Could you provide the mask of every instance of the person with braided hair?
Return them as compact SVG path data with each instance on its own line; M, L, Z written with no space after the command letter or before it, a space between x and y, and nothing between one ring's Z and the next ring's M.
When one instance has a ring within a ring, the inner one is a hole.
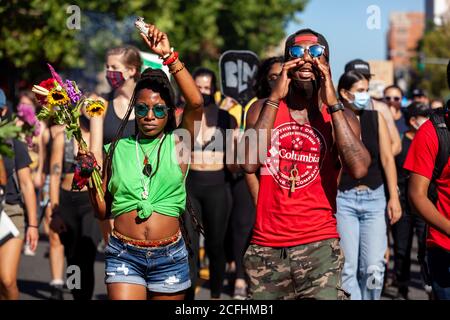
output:
M115 139L109 144L105 145L105 150L103 187L105 192L105 201L100 200L94 188L90 189L91 201L99 218L104 220L110 213L114 220L114 228L105 252L105 279L109 298L113 300L180 300L184 298L185 292L191 285L189 274L188 251L181 231L182 223L180 218L186 207L186 196L185 181L189 166L189 155L194 138L194 122L202 120L203 106L203 99L191 75L178 58L178 53L171 49L168 36L153 25L148 24L148 34L140 34L150 49L161 57L173 76L186 102L181 124L177 128L175 118L175 107L173 90L168 78L163 71L149 68L144 71L136 84L126 115ZM120 138L133 109L136 119L136 134L125 138ZM80 157L93 157L93 154L81 154Z

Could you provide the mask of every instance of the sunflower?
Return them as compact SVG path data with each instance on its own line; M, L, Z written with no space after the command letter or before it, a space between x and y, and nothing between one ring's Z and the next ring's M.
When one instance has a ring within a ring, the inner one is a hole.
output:
M86 102L86 111L89 115L90 117L101 116L105 110L105 106L103 102L99 100L94 100L88 99Z
M53 108L66 105L70 103L70 100L67 94L64 90L57 90L57 88L51 89L47 97L47 102L49 107L53 110Z

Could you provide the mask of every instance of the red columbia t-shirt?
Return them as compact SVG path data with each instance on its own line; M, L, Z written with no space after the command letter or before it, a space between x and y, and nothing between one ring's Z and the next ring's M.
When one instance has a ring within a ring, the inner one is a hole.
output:
M439 144L436 131L431 121L426 121L420 128L413 140L404 164L404 168L412 172L423 176L431 180L432 178L436 158L438 153ZM440 177L436 181L436 187L438 196L437 205L438 210L445 218L450 220L450 158ZM450 238L433 228L429 226L427 241L427 246L437 246L450 251Z
M274 247L289 247L339 237L337 230L335 217L337 188L337 180L340 169L337 151L333 146L331 119L324 105L322 115L307 124L300 125L292 118L285 102L281 101L275 122L267 159L261 168L260 187L259 191L255 225L253 230L252 243L263 246ZM296 182L292 193L292 181Z

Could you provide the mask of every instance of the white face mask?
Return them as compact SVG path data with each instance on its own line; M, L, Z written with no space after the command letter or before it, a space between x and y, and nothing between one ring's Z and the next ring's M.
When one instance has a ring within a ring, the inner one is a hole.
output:
M354 108L358 110L362 110L368 108L368 107L370 103L370 96L368 92L355 92L353 93L349 92L354 96L354 100L353 101L349 101L354 107Z
M416 124L413 124L413 128L417 131L428 119L428 118L421 117L417 117L416 120Z

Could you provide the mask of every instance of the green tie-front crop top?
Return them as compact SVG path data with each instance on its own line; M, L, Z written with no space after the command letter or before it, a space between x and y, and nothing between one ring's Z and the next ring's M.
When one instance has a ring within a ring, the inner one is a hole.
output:
M136 209L141 219L146 219L154 212L173 217L178 217L184 212L186 204L186 197L185 180L176 156L175 149L175 137L173 133L167 133L165 138L161 144L160 159L158 169L157 165L158 145L161 139L139 139L140 147L138 145L138 152L140 161L139 165L136 154L136 137L132 136L124 138L118 141L112 160L112 174L107 188L113 197L111 211L113 218ZM142 175L144 156L143 149L149 158L149 162L152 167L152 176L150 180L147 176ZM141 182L141 177L147 184L149 194L147 200L142 198L143 187ZM109 151L110 144L106 144L104 150Z

